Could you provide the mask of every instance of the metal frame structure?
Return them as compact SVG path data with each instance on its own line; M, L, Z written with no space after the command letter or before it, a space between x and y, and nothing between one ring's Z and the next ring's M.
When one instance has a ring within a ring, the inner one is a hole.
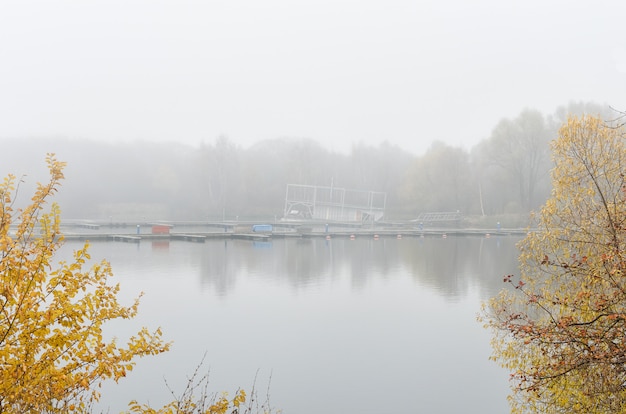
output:
M454 212L435 212L421 213L417 218L411 221L418 222L438 222L457 221L461 219L462 217L461 213L458 211Z
M326 221L361 222L363 223L379 221L383 218L386 205L386 193L380 192L347 189L343 188L307 185L287 184L283 219Z

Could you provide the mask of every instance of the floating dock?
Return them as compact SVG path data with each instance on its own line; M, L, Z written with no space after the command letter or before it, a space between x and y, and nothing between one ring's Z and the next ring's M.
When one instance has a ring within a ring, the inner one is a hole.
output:
M214 232L188 232L180 233L174 232L158 234L147 233L143 234L98 233L63 233L64 240L114 241L118 242L137 243L144 241L166 240L202 243L209 239L231 239L257 241L268 241L281 238L323 238L329 239L342 238L347 238L351 240L369 238L420 238L427 237L431 238L464 237L486 237L525 236L529 231L521 229L504 231L493 231L473 229L465 229L415 230L385 229L375 230L350 229L338 231L323 231L256 233Z

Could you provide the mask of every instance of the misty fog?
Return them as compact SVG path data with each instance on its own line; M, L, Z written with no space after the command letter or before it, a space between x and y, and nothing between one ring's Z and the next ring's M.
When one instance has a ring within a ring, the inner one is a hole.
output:
M0 157L0 174L12 173L21 178L22 193L28 193L36 181L46 181L45 153L55 153L58 159L67 162L63 185L55 200L60 204L63 218L102 220L202 220L267 219L283 216L286 184L330 186L387 193L386 220L413 220L420 212L459 211L465 216L524 215L541 205L550 192L549 171L551 167L549 145L568 113L588 112L603 115L606 120L616 116L615 112L606 107L590 103L571 103L548 115L529 109L510 119L503 119L493 127L491 135L469 150L435 141L423 155L415 155L388 142L377 146L353 145L349 155L332 151L311 139L282 138L265 140L244 150L226 136L219 137L212 143L199 146L154 142L110 143L80 139L15 139L4 144L11 151L3 151Z

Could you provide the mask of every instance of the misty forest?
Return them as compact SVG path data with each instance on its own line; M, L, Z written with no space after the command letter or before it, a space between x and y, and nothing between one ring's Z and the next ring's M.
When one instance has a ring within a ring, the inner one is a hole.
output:
M329 186L387 193L385 220L410 220L425 212L457 211L479 225L482 217L498 217L523 226L527 213L541 205L550 193L549 172L552 166L549 145L568 114L593 113L608 119L616 118L616 112L607 107L591 103L571 103L547 115L531 109L524 110L514 118L501 120L479 144L468 150L434 141L425 153L417 156L397 146L384 143L377 146L354 144L349 154L330 152L311 138L270 138L244 150L226 135L195 147L169 143L107 143L85 139L16 138L5 143L5 148L13 148L2 159L2 175L11 173L21 178L24 189L45 178L45 153L55 153L58 159L67 162L63 187L57 196L64 218L102 220L233 220L237 219L268 220L283 217L286 184ZM414 137L428 142L430 137Z

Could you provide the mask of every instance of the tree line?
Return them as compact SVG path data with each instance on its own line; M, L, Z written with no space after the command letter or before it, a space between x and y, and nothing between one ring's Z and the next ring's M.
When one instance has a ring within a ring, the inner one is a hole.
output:
M608 119L616 115L607 107L591 103L570 103L549 115L527 108L514 118L501 120L493 129L491 135L470 149L452 146L438 141L433 142L425 153L417 156L387 142L374 146L354 144L349 154L330 151L312 139L281 138L265 140L249 148L240 147L226 136L220 136L212 142L193 147L179 144L138 142L113 144L80 139L11 139L4 147L14 149L2 153L2 173L31 174L45 154L51 152L67 163L64 191L58 197L65 218L111 219L116 221L165 219L176 220L267 219L282 216L287 184L330 186L387 193L386 218L390 220L413 219L422 212L459 211L466 216L525 215L542 204L550 194L549 172L553 165L549 155L549 143L556 137L558 128L569 114L592 113ZM24 185L32 181L27 176Z

